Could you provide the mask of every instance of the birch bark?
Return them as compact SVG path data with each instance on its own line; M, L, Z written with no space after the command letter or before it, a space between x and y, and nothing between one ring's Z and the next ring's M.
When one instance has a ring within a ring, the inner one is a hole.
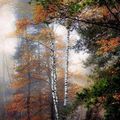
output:
M65 70L64 83L64 106L66 106L68 101L68 75L69 69L68 71L69 63L69 50L70 36L70 31L68 30L67 38L66 45L66 50L65 63Z
M56 120L60 119L59 118L58 111L58 102L57 89L57 79L56 66L56 62L55 49L55 42L53 41L51 41L51 48L50 46L51 50L51 57L50 55L51 61L50 59L51 63L51 85L52 93L53 101L54 105L55 113Z

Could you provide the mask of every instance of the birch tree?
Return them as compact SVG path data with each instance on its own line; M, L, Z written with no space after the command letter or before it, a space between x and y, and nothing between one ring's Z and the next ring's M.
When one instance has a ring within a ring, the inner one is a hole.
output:
M55 50L56 52L55 45L55 37L53 31L49 28L44 28L37 37L37 39L40 39L40 41L43 40L43 46L49 48L50 52L50 84L52 93L53 105L54 103L55 116L56 120L60 119L59 118L58 111L58 102L57 87L57 79L56 64L56 57ZM48 44L44 44L44 42L48 42Z
M70 36L70 32L68 28L67 38L66 45L66 51L65 55L66 53L65 60L65 70L64 83L64 106L66 106L68 101L68 81L69 67L69 50Z
M55 38L53 30L48 27L46 29L46 27L42 29L41 30L41 31L37 33L37 34L33 36L29 35L23 36L26 38L30 38L34 40L32 41L39 41L39 45L40 43L44 48L48 48L45 50L49 50L50 51L50 55L49 62L50 62L48 67L50 67L50 77L47 78L50 79L49 81L51 89L52 98L54 106L55 114L55 116L56 120L58 120L59 116L58 118L58 102L57 87L57 78L56 63L56 55L55 51L56 53L55 44ZM47 51L42 51L45 52Z
M51 61L51 83L52 95L54 104L55 112L56 119L58 120L59 116L58 118L58 102L57 89L57 79L56 66L56 62L55 49L55 45L54 41L51 41L51 57L50 55Z

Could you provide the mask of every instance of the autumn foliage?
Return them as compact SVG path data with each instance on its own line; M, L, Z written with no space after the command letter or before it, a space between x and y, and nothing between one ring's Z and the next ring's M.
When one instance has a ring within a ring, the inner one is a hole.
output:
M50 89L51 72L50 59L50 52L47 51L54 51L55 56L53 56L53 61L52 62L57 70L55 69L52 71L56 74L57 71L58 78L57 85L54 87L58 87L59 90L58 95L61 102L64 98L64 89L63 91L64 83L64 68L63 64L64 60L60 58L64 58L64 53L60 52L65 50L65 48L64 41L61 41L61 36L58 41L56 40L54 32L51 28L45 27L41 29L34 35L27 34L26 30L29 25L37 25L43 23L51 23L51 19L58 18L56 17L60 17L64 20L69 16L66 16L70 10L74 10L70 13L76 12L77 5L73 5L73 9L69 4L64 4L62 8L58 8L58 6L53 3L54 4L50 4L46 7L45 7L41 4L37 4L34 6L33 13L33 19L24 18L17 21L16 24L16 33L17 35L21 35L25 40L24 41L24 45L21 46L22 51L20 57L19 56L19 61L16 66L15 74L14 74L12 83L11 83L10 87L15 90L15 92L12 99L10 104L8 104L7 109L9 115L11 120L18 117L22 120L28 120L28 115L33 120L50 120L50 114L52 113L47 113L48 109L50 110L51 108L51 102L50 104L51 98L51 91L53 92L54 91ZM97 41L97 43L100 47L97 52L97 54L102 55L109 52L114 52L114 51L120 44L120 37L115 37L117 38L114 38L102 40ZM94 19L97 16L98 20L105 17L109 15L108 10L106 7L100 7L96 6L93 10L92 8L89 12L82 13L76 17L75 18L81 17L85 19L88 18ZM72 101L75 97L76 92L80 91L81 89L79 85L75 84L70 84L68 91L69 97ZM49 47L51 47L51 43L56 45L56 49L54 50ZM118 94L117 93L114 97L119 100L120 99L120 95ZM65 7L64 5L68 7L66 10L61 9ZM76 76L74 79L80 78L81 76ZM70 23L75 23L71 19ZM57 76L53 75L53 79ZM42 89L37 86L42 86ZM56 61L56 57L57 55L58 59ZM49 81L49 86L45 87L47 86ZM69 44L68 46L68 51L69 49ZM38 49L41 47L43 49ZM40 83L41 84L36 84L36 83ZM54 83L57 81L53 81ZM72 4L71 2L70 5ZM41 50L42 52L39 51Z
M13 80L10 85L10 86L15 92L12 97L12 101L7 105L7 108L6 108L10 119L8 120L11 120L15 118L19 118L21 120L28 120L28 110L30 111L29 114L30 118L33 120L41 120L39 119L45 120L49 120L51 116L50 114L50 107L51 103L49 101L49 87L47 87L47 80L46 82L47 77L45 76L44 78L45 69L47 69L42 63L41 65L40 59L38 54L33 54L34 49L31 50L30 47L34 44L29 41L30 40L25 40L23 44L20 49L22 54L19 57L19 62L15 67L15 72L13 76ZM46 86L46 89L43 90L40 86L41 83ZM47 113L43 113L43 111L47 111ZM49 110L47 110L48 108Z
M116 38L112 38L109 40L103 40L97 41L97 44L101 45L100 46L98 53L99 54L104 54L110 52L114 52L115 48L118 48L116 47L120 46L120 38L118 37Z
M37 5L34 7L33 14L33 19L36 24L41 23L39 22L44 22L45 21L47 16L47 12L42 5Z
M18 34L23 33L23 32L27 27L30 23L30 20L27 18L22 18L24 19L19 19L16 23L16 33Z
M57 7L56 6L52 4L48 5L48 8L46 9L40 4L36 5L35 4L33 11L33 20L35 24L38 24L46 21L50 18L48 17L55 17L57 9Z

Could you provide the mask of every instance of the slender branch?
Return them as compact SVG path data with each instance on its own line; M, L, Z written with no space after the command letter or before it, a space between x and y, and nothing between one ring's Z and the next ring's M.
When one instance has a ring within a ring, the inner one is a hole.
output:
M48 46L41 42L39 42L40 44L52 51L54 50L52 49Z
M113 13L108 4L106 1L107 0L103 1L105 2L105 5L109 11L118 22L120 22L118 17Z
M117 23L113 24L115 23L105 22L103 22L99 21L101 22L97 22L94 20L95 21L91 20L87 20L89 19L83 20L85 19L79 19L78 17L64 16L60 15L62 16L57 17L58 18L59 18L63 19L61 20L70 19L74 21L82 22L83 23L96 25L102 27L110 28L115 30L120 31L120 23L119 23L115 24ZM51 17L51 19L55 19L57 18L56 17Z
M40 44L52 51L54 50L50 48L50 47L43 43L39 41ZM26 37L20 36L20 38L28 40Z
M120 31L120 25L118 24L112 24L111 26L111 23L97 22L89 20L80 19L71 17L67 17L65 18L69 18L69 19L81 22L88 24L99 25L97 26L105 27L113 29Z

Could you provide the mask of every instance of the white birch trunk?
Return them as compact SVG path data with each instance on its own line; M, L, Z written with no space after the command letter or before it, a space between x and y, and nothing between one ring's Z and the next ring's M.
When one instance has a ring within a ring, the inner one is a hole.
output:
M51 82L52 96L54 105L55 113L56 120L60 119L59 118L58 111L58 102L57 89L57 82L56 84L57 80L56 67L56 63L55 50L55 44L53 40L51 43Z
M69 48L70 36L70 32L68 29L68 32L66 44L66 50L65 63L65 70L64 83L64 106L66 106L68 101L68 74L69 70L68 72L69 62Z

